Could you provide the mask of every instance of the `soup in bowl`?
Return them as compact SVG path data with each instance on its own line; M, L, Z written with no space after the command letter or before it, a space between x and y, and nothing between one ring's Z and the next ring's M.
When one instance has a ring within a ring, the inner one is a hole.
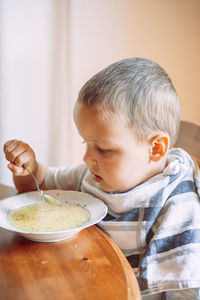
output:
M30 240L44 242L53 242L63 240L71 237L83 229L99 222L107 214L107 206L100 200L86 193L73 191L51 190L44 192L57 199L62 203L62 207L51 205L40 200L40 194L36 191L27 193L19 194L15 196L0 200L0 227L1 227L19 234Z

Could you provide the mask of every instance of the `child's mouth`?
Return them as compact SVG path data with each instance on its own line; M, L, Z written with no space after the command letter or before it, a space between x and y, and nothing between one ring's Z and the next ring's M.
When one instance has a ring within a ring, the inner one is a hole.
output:
M97 182L98 184L101 180L102 182L102 177L98 176L99 175L92 174L93 176L93 180Z

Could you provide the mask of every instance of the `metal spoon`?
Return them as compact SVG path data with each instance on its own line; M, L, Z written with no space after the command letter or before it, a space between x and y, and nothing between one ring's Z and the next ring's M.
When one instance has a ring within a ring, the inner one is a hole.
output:
M61 202L58 200L44 193L40 188L37 180L30 170L26 167L23 164L23 166L33 178L36 184L37 189L41 197L41 199L51 205L60 206L62 206Z

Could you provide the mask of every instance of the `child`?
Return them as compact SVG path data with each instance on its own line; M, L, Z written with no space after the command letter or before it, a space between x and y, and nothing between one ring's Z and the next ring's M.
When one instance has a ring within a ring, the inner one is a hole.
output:
M200 268L198 267L200 259L200 209L199 174L192 159L184 150L172 148L178 134L180 118L178 98L171 81L163 69L155 63L147 59L131 58L114 63L91 78L83 87L80 92L74 108L74 120L78 130L86 145L84 160L85 164L64 168L46 168L37 162L33 151L27 144L16 140L8 141L4 146L6 158L11 162L7 165L14 175L14 182L20 193L35 189L34 183L23 167L24 163L37 178L42 188L51 189L77 190L91 194L105 202L108 207L108 213L104 220L98 224L118 245L126 256L133 268L138 280L142 294L144 299L200 299Z

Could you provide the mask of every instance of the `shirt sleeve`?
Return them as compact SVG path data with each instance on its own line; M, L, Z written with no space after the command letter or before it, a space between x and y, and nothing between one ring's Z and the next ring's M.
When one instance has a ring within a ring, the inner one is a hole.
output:
M45 185L47 189L56 189L69 190L80 191L83 178L86 173L88 169L86 165L84 164L79 164L81 165L72 166L67 168L65 167L56 168L52 167L47 168L47 172L45 178Z

